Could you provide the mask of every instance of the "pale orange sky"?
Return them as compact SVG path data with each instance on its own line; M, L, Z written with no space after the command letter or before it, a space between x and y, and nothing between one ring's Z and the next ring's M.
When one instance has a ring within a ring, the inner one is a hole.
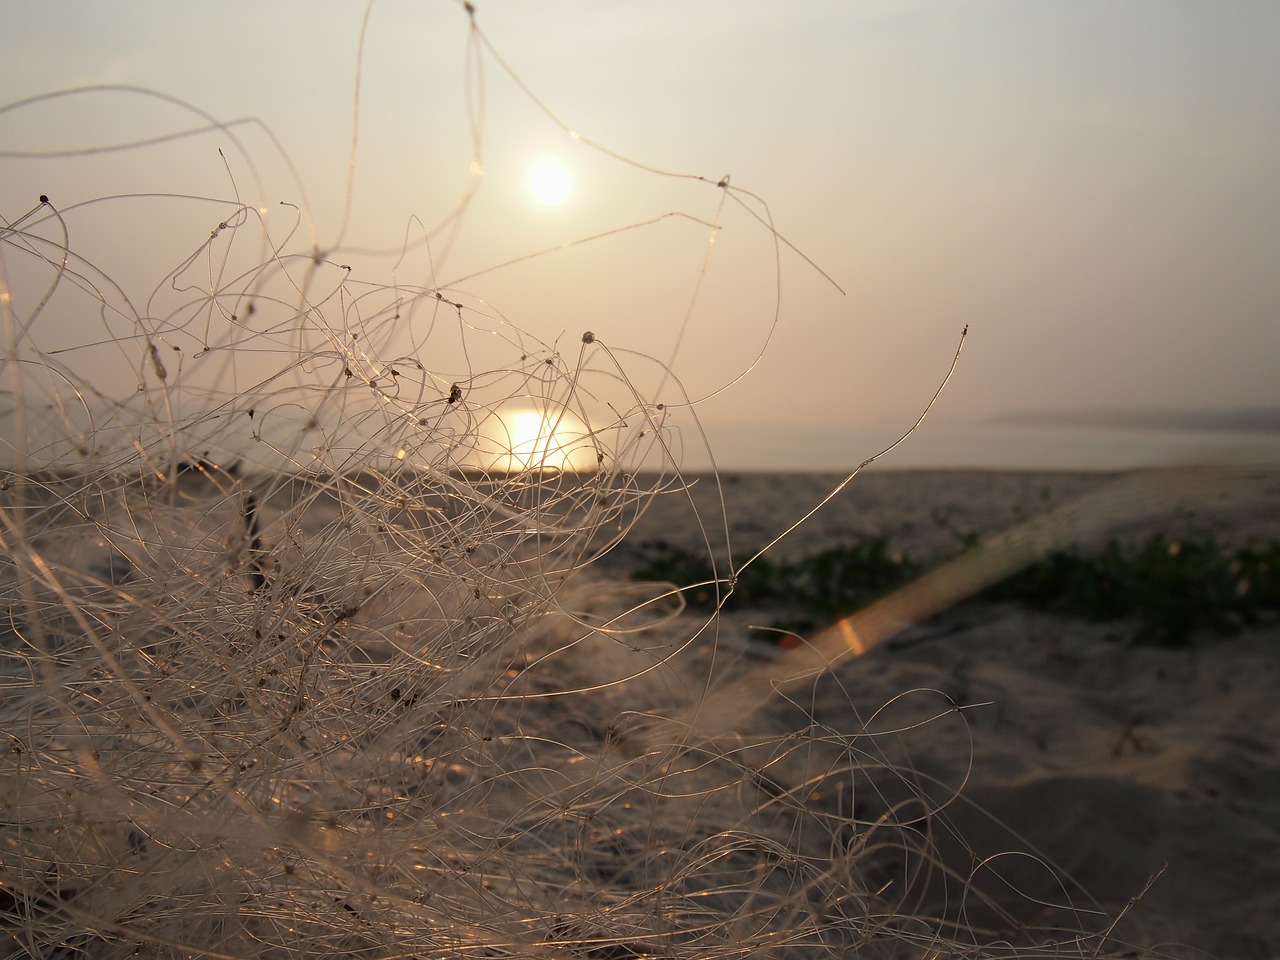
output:
M897 463L1125 465L1197 453L1198 440L1040 427L991 433L987 419L1027 411L1280 407L1280 8L1269 2L1211 4L1156 0L1038 3L1015 0L754 3L478 0L477 23L521 79L566 125L631 162L706 177L710 184L654 176L590 149L549 122L482 51L483 129L479 191L457 230L433 233L431 266L420 249L395 268L397 279L482 296L524 331L575 356L581 334L666 360L675 347L703 260L709 231L688 218L715 218L720 177L767 200L778 230L846 291L841 293L791 251L781 252L781 319L762 361L745 379L697 408L720 459L733 468L834 468L859 461L913 420L945 373L962 327L971 327L961 363L935 414ZM298 169L322 247L339 237L348 164L360 3L232 2L199 6L158 2L31 4L5 10L0 38L2 100L96 82L143 86L184 99L224 121L253 116L267 124ZM396 257L362 256L360 248L398 249L407 230L435 229L464 195L474 152L466 127L467 16L457 3L417 0L373 5L360 90L362 114L351 219L335 257L368 281L388 282ZM770 235L730 202L673 368L695 397L714 392L748 367L766 340L776 305ZM42 191L64 205L104 194L140 190L226 197L231 187L212 137L150 152L43 162L0 156L0 217L16 220ZM137 97L104 95L0 115L0 150L42 150L116 142L196 125L192 116ZM99 244L112 276L149 291L208 231L208 213L137 202L85 210L81 235ZM260 131L240 127L270 204L303 199ZM570 196L558 207L533 203L523 182L530 163L556 154L569 170ZM674 211L685 216L454 284L485 266ZM244 158L228 152L237 188L254 203L258 192ZM648 397L660 378L642 363L636 385ZM1274 456L1275 436L1248 442Z

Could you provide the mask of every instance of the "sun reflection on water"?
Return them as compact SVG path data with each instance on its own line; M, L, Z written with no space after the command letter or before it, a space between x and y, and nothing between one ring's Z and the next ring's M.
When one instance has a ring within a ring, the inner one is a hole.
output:
M596 440L580 417L561 407L537 407L530 405L508 405L495 410L479 424L474 451L477 467L488 472L503 473L542 472L582 472L596 469L599 459Z

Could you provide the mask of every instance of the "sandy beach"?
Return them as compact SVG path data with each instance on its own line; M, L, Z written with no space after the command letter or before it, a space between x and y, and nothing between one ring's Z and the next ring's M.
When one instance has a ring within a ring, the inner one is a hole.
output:
M869 469L860 474L835 497L773 549L777 555L800 556L869 536L887 536L897 547L921 558L955 553L958 534L992 534L1107 486L1122 474L1099 472ZM729 529L727 553L738 557L762 548L812 509L845 478L837 473L738 472L685 475L681 488L655 497L617 552L603 559L603 567L625 569L651 555L655 546L667 545L690 550L712 549L726 554L726 521ZM1174 536L1189 532L1211 533L1228 540L1251 536L1268 540L1280 537L1280 510L1268 488L1270 471L1261 469L1239 487L1188 499L1185 509L1175 508L1136 522L1117 520L1113 533L1131 541L1158 531Z
M639 565L673 547L726 559L763 549L842 479L809 473L701 476L652 500L628 537L556 593L561 616L522 621L516 600L542 582L496 550L493 565L459 540L460 521L423 510L440 537L426 544L394 498L371 499L360 512L317 501L296 525L267 497L260 541L245 545L244 487L230 478L217 505L140 495L86 522L97 506L83 496L31 517L23 534L46 565L6 567L5 722L15 745L3 783L15 830L4 843L10 942L87 943L90 955L115 955L150 937L214 938L232 951L305 914L311 947L401 957L412 931L415 955L450 956L452 936L500 955L536 955L550 939L579 957L823 955L833 944L878 955L1083 956L1274 958L1280 951L1280 627L1273 618L1226 637L1200 630L1182 646L1132 643L1125 622L1095 622L1010 601L968 602L780 694L738 705L740 719L712 737L714 705L735 698L737 678L785 668L794 654L761 644L750 629L787 609L729 605L716 617L692 609L637 633L590 629L656 590L630 579ZM879 535L924 564L1053 510L1114 488L1118 478L1097 473L872 472L860 477L768 554L793 558ZM1095 541L1212 536L1224 544L1280 539L1280 473L1258 468L1177 496L1154 484L1122 501L1138 513L1086 511L1079 528ZM19 569L47 571L44 595L20 585Z
M969 604L943 615L933 634L876 649L793 696L785 726L804 722L845 730L877 725L887 729L961 705L965 722L935 722L897 737L898 758L947 799L939 816L967 846L952 851L962 872L990 857L989 867L1007 878L1006 900L1031 913L1036 902L1061 902L1061 880L1012 850L1034 851L1078 882L1077 901L1122 918L1116 936L1174 956L1273 957L1280 955L1280 804L1280 626L1272 621L1227 638L1201 632L1183 649L1132 644L1122 623L1093 623L1015 604ZM880 472L863 475L776 549L796 557L867 535L883 535L918 557L956 551L953 531L991 534L1113 482L1112 475L964 471ZM1280 537L1280 474L1260 469L1239 482L1137 522L1118 521L1107 535L1135 541L1156 532L1171 538L1211 535L1227 543ZM828 475L744 474L720 478L734 554L749 554L768 541L841 479ZM657 501L620 553L630 563L667 544L696 550L702 532L689 521L689 499L675 494ZM694 486L694 503L703 518L718 516L714 477ZM749 610L726 615L736 626L766 621L768 611Z

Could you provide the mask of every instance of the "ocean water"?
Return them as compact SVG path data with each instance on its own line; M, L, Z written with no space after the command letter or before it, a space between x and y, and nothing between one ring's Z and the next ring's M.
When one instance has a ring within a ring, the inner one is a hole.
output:
M927 421L909 439L876 462L876 466L892 469L936 469L1085 470L1111 471L1197 463L1280 464L1280 433L1261 433L1018 425ZM840 471L851 469L894 442L902 430L822 424L761 425L707 424L705 430L719 469L777 471ZM702 470L711 465L705 451L687 448L682 467Z

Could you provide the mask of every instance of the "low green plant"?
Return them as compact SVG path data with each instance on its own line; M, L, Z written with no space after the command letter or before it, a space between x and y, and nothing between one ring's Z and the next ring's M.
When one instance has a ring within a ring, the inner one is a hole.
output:
M1173 540L1157 533L1130 549L1113 539L1097 553L1087 554L1077 550L1059 551L981 594L982 599L1016 601L1094 621L1130 621L1134 641L1181 647L1198 633L1229 635L1280 611L1280 542L1226 548L1213 538Z
M730 602L738 606L782 606L793 613L786 621L773 624L780 629L800 632L825 624L908 582L920 572L920 567L905 554L893 550L887 537L876 536L864 538L795 560L777 560L764 556L747 565L742 557L732 567L741 570L734 581ZM709 609L716 604L715 573L706 557L669 545L631 575L636 579L696 585L686 591L686 600L697 609Z
M1212 538L1174 540L1157 533L1133 548L1112 540L1095 553L1072 549L1056 552L977 595L978 602L1012 602L1092 621L1128 621L1133 641L1180 647L1198 633L1228 635L1280 613L1280 542L1250 543L1231 549ZM778 631L804 633L843 617L913 579L923 567L904 552L894 550L887 537L872 536L791 561L762 558L743 569L727 602L736 606L778 606L787 612L771 622L767 636L778 637ZM667 547L633 573L633 578L694 585L685 594L693 607L708 610L716 604L715 573L706 558L675 547ZM976 536L957 537L963 543L976 543Z

